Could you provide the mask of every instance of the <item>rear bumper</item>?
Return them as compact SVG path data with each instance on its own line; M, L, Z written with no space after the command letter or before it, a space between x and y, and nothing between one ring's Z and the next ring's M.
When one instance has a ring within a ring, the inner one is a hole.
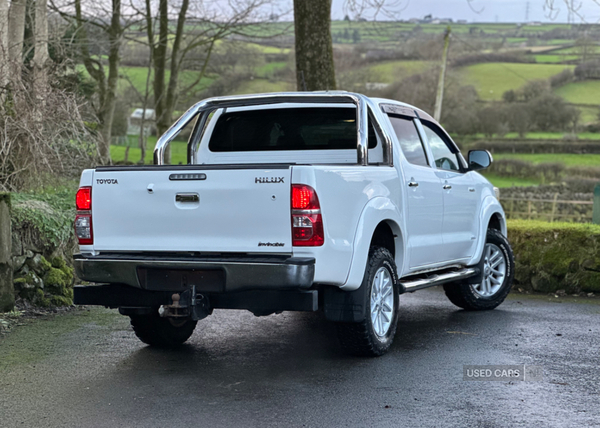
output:
M233 293L209 293L202 295L210 306L210 310L215 309L244 309L249 310L259 316L281 311L316 311L318 307L318 290L257 290L255 291L244 291ZM106 285L86 286L74 286L74 303L80 305L99 305L114 308L121 308L125 311L140 308L152 308L160 306L173 304L172 292L164 291L150 291L123 285L113 284Z
M74 258L74 266L76 274L80 279L91 282L128 285L129 286L152 291L181 291L194 286L199 293L223 293L256 290L298 290L310 288L313 284L315 265L315 260L311 258L277 257L237 258L214 258L164 257L133 255L106 255L96 256L77 254Z

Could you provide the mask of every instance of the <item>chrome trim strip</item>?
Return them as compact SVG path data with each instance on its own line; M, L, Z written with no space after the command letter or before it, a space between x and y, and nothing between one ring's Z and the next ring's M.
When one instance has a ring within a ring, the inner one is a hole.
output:
M303 215L321 214L321 210L319 209L293 209L292 212L292 214L297 215Z

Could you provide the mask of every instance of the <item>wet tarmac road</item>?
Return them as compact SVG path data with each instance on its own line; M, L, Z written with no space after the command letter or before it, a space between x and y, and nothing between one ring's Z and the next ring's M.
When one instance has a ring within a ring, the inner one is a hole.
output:
M335 339L335 329L316 314L287 313L261 318L240 311L215 311L214 315L200 322L188 344L176 351L153 350L138 342L128 326L128 319L106 310L94 309L30 323L18 328L0 343L0 427L398 427L448 427L567 427L600 426L600 301L596 300L513 295L496 311L469 314L452 306L439 289L426 290L402 297L399 330L390 353L376 360L343 356ZM525 364L543 366L544 378L542 382L463 382L463 364Z

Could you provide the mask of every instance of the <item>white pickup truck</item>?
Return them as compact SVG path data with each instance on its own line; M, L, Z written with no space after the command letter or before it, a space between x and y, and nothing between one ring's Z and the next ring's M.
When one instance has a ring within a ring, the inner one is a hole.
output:
M470 151L466 162L451 138L431 116L415 107L392 100L369 98L356 93L337 92L283 93L214 98L201 101L186 112L156 143L153 166L104 166L83 171L76 199L75 229L81 252L73 257L77 277L98 284L75 287L75 303L119 308L121 314L130 316L134 331L145 344L166 347L179 345L189 338L198 322L217 309L248 309L258 316L287 311L323 311L326 318L337 323L341 346L350 353L375 356L385 353L392 344L398 318L399 297L404 293L442 284L450 301L465 310L493 309L503 301L510 290L513 276L513 255L506 237L505 216L495 188L476 171L486 167L493 161L487 151ZM187 147L187 165L164 165L164 152L170 142L188 124L194 125Z

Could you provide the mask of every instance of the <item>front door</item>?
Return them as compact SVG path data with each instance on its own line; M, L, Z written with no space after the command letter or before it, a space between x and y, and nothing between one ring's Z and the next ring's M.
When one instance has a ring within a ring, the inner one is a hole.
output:
M446 261L458 261L471 258L474 253L479 229L479 204L480 198L471 173L466 172L457 151L447 135L434 123L422 121L423 128L432 154L436 170L436 174L442 184L444 204L444 214L442 232L443 252Z

